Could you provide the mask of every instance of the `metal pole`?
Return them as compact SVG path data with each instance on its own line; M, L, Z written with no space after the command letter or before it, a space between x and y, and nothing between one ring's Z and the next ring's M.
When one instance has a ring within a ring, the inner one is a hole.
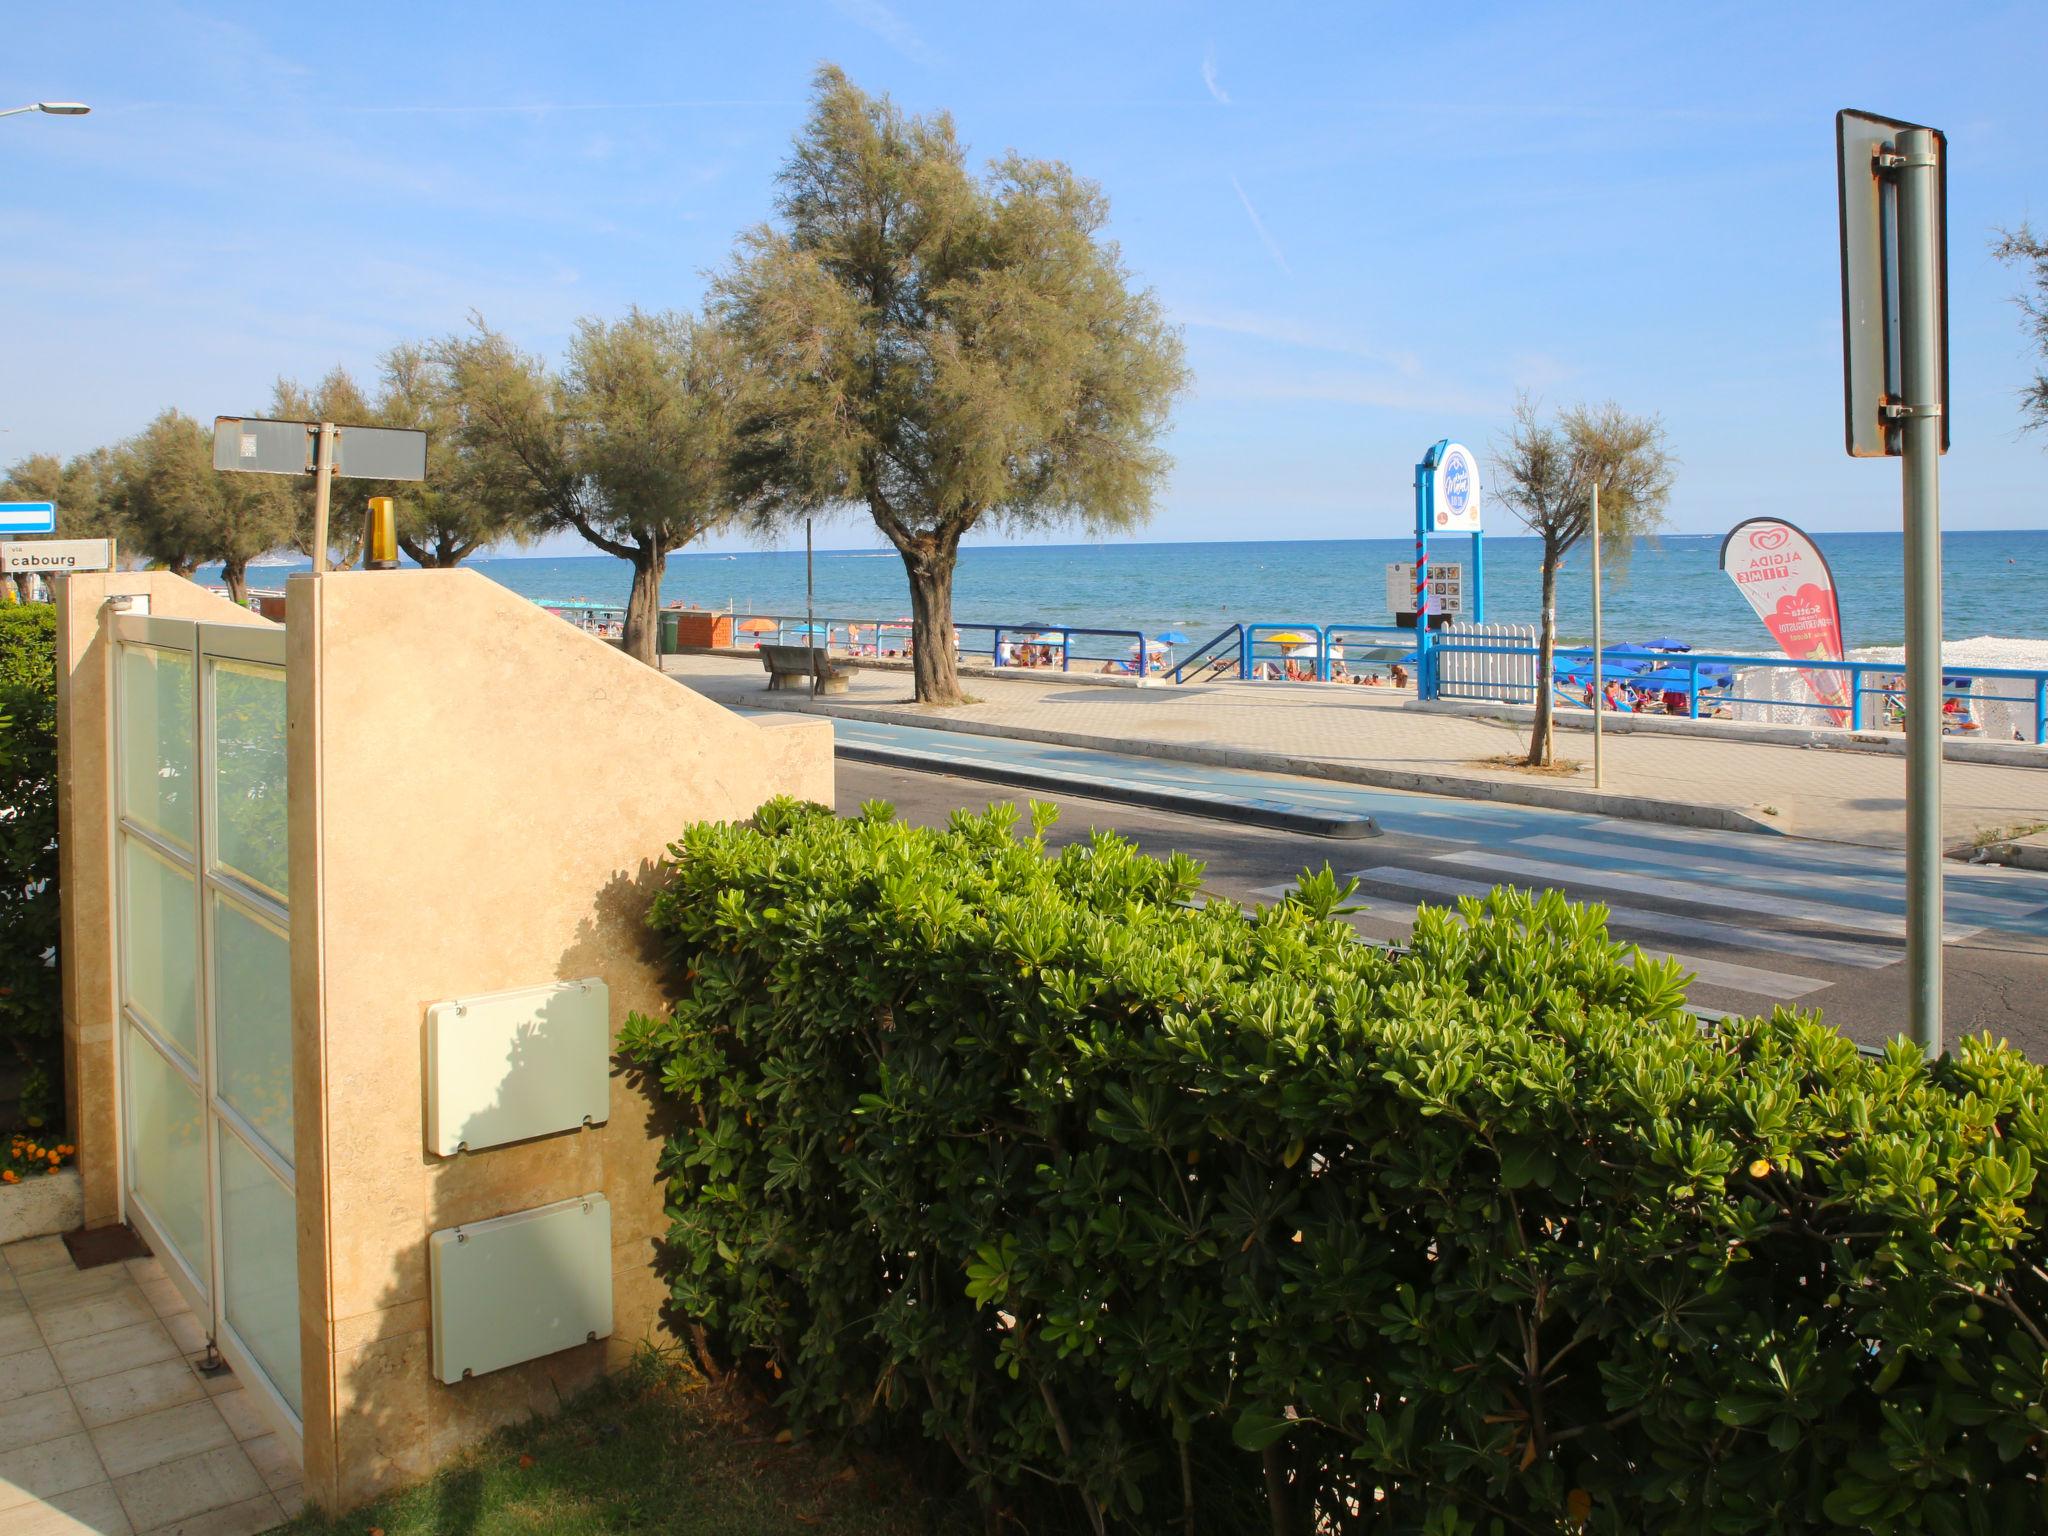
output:
M1604 788L1602 745L1603 741L1602 718L1605 708L1603 679L1601 582L1600 567L1601 537L1597 480L1591 489L1591 540L1593 691L1593 785L1596 790Z
M816 646L816 630L814 613L813 538L811 517L806 517L806 647ZM810 662L811 682L810 694L814 699L817 695L819 687L818 662L814 654Z
M1429 681L1432 656L1430 631L1428 553L1429 520L1431 508L1431 454L1427 454L1416 470L1416 549L1412 571L1417 637L1417 659L1416 680L1418 700L1433 697Z
M323 574L329 569L328 538L332 472L332 446L335 429L333 423L321 422L316 429L316 492L311 556L313 574Z
M1935 132L1912 128L1898 134L1897 215L1902 402L1899 408L1903 495L1907 688L1906 710L1908 915L1907 920L1908 1014L1913 1037L1930 1058L1942 1050L1942 960L1943 902L1940 833L1941 732L1943 691L1941 647L1942 615L1938 466L1942 445L1939 294L1941 255L1936 234L1940 173Z

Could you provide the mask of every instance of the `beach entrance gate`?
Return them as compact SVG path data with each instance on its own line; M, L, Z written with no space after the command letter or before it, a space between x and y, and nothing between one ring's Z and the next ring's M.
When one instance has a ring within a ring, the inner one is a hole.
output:
M293 1127L285 719L285 637L282 629L115 612L111 615L118 1030L122 1213L143 1234L237 1375L297 1431L301 1420Z
M88 1229L130 1223L191 1308L194 1363L224 1361L272 1430L301 1454L307 1502L342 1512L419 1477L496 1426L548 1412L666 1335L657 1245L667 1230L663 1107L613 1056L618 1027L667 1006L665 964L644 928L667 846L693 821L743 819L776 793L829 803L833 795L831 723L816 717L740 718L469 570L393 570L293 576L281 627L166 572L78 573L57 579L58 775L65 1092Z

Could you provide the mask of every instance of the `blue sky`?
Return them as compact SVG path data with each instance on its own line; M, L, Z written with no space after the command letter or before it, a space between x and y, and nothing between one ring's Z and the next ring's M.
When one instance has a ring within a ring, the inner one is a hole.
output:
M1842 455L1833 111L1851 104L1949 131L1953 451L1943 464L1944 522L1953 529L2048 526L2048 437L2021 435L2016 397L2032 366L2011 299L2020 279L1987 253L1998 225L2048 220L2048 105L2039 10L2025 5L1929 9L1922 39L1850 5L1183 5L794 0L763 4L210 7L75 5L15 9L0 73L0 107L45 97L89 100L92 117L0 120L0 461L114 440L172 403L199 417L260 407L278 374L313 379L338 362L367 377L387 345L456 329L473 308L533 350L557 355L576 316L695 304L737 231L770 215L773 175L804 115L810 72L825 59L914 110L950 109L977 158L1007 148L1064 159L1105 186L1128 261L1183 325L1197 382L1174 419L1175 472L1147 538L1398 536L1408 524L1411 464L1440 435L1488 447L1521 388L1552 404L1609 398L1664 415L1680 461L1673 526L1704 533L1768 511L1822 530L1898 526L1897 466Z

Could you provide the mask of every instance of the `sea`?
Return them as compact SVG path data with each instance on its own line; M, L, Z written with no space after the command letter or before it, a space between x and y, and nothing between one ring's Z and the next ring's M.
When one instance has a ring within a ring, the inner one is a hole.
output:
M1411 539L969 545L960 554L953 599L957 621L1180 632L1196 645L1234 622L1388 624L1386 566L1413 558ZM1603 633L1610 643L1678 637L1699 650L1773 653L1776 647L1718 563L1721 535L1667 534L1637 542L1625 564L1603 549ZM1944 634L1951 640L1997 637L2048 645L2048 530L1944 533ZM806 562L803 550L680 553L668 560L662 599L743 614L802 615L806 606ZM1814 534L1833 571L1849 649L1903 644L1903 550L1897 532ZM896 620L909 614L908 588L899 556L888 547L818 550L812 562L815 610L822 619ZM612 556L476 558L470 566L529 599L622 604L630 587L630 567ZM1529 537L1487 537L1484 548L1485 614L1489 623L1535 622L1540 602L1540 543ZM1558 582L1558 633L1567 643L1590 638L1590 566L1584 547L1569 553ZM1463 536L1431 543L1432 562L1470 562L1470 541ZM287 568L251 571L254 586L280 585Z

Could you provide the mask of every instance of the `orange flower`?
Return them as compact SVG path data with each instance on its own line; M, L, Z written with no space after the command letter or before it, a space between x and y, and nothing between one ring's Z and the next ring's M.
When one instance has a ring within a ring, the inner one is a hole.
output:
M12 1169L0 1170L0 1179L9 1184L11 1184L19 1182L19 1175Z

